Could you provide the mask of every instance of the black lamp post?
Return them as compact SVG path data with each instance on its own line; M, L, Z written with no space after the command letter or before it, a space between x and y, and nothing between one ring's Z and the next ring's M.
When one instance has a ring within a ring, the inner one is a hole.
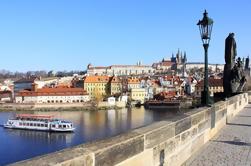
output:
M203 15L203 19L198 22L197 24L199 27L201 37L205 53L205 59L204 80L204 91L202 93L202 104L205 105L209 105L209 95L208 78L208 51L209 43L211 38L211 34L213 25L213 21L212 19L208 17L208 14L206 10L205 11Z

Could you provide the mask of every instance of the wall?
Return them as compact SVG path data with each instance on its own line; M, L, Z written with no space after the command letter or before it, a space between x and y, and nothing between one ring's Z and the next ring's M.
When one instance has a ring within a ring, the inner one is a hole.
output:
M107 139L87 144L83 144L78 146L47 155L41 156L14 164L15 165L53 165L64 166L77 165L92 166L96 165L109 166L113 165L122 166L145 165L143 166L160 165L173 166L182 164L195 152L199 149L211 138L236 114L248 104L248 95L246 92L245 94L241 94L217 103L211 107L207 107L195 109L187 113L182 117L173 119L168 121L160 121L144 127L136 129L126 133Z
M50 110L59 109L77 109L75 108L84 109L93 109L93 107L91 103L84 102L82 103L36 103L38 104L32 103L20 103L22 104L14 103L5 103L1 104L0 102L0 110L41 110L46 109Z
M98 102L97 108L107 108L111 107L111 108L115 106L121 108L125 108L126 106L126 102L124 101L116 101L114 105L109 104L107 101L100 101L102 102Z

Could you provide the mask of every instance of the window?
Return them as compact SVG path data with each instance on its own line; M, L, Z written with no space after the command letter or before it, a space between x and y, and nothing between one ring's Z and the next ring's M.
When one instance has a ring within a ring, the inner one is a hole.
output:
M55 125L52 125L52 128L55 128Z
M45 124L45 127L48 127L48 124Z
M63 128L66 128L66 125L63 125Z

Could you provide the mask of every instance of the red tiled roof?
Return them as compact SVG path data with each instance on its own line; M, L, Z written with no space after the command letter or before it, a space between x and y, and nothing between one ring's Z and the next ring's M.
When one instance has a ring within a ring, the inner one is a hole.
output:
M163 61L165 62L161 62L160 65L165 66L172 66L174 63L170 61Z
M128 84L139 84L140 82L141 81L137 78L128 78Z
M213 79L209 78L208 83L209 83L209 87L222 87L223 85L223 79ZM204 85L204 80L201 80L201 82L200 80L196 86L199 87L203 87Z
M85 81L84 79L84 83L105 83L109 82L110 77L108 76L86 76Z
M42 119L51 119L55 116L51 115L43 115L29 114L17 114L16 117L23 118L27 118Z
M176 91L170 91L166 92L160 92L160 93L155 95L154 98L160 100L161 100L174 97L176 96Z
M111 83L121 83L121 81L118 77L114 76L111 78Z
M80 88L64 88L60 87L52 88L45 87L45 88L38 89L35 91L22 90L18 92L17 96L66 96L83 95L87 95L86 91L84 89Z

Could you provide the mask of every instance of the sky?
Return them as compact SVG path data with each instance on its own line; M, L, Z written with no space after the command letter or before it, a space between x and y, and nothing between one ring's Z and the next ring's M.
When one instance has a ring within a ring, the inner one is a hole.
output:
M237 45L237 55L243 57L247 57L251 51L251 17L251 0L171 0L70 0L1 0L0 5L0 69L4 69L12 71L47 70L85 70L87 65L90 63L95 66L105 66L117 64L136 64L138 60L145 64L150 65L154 62L158 62L164 58L170 58L172 53L176 53L178 49L186 53L189 62L204 62L204 52L197 24L198 20L202 18L204 10L207 9L209 17L213 19L214 23L208 55L209 57L209 63L215 63L224 64L224 57L225 39L230 32L234 32Z

